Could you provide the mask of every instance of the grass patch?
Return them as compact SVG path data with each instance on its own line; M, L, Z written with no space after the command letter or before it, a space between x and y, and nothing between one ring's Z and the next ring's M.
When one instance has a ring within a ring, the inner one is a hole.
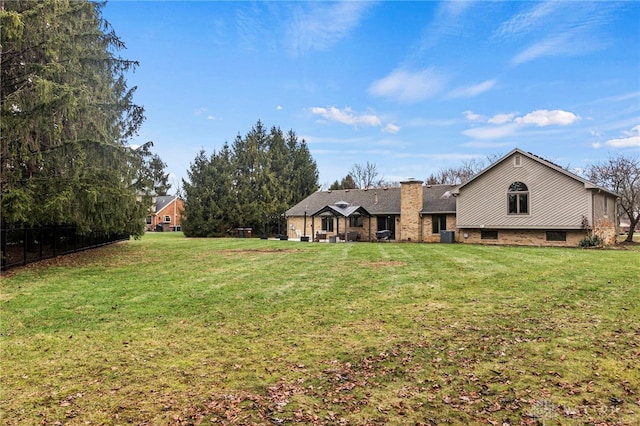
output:
M2 349L0 394L4 424L261 424L269 423L344 424L546 424L636 424L640 415L640 266L638 249L602 250L426 244L319 244L251 239L187 239L176 233L157 233L144 238L29 266L1 278Z

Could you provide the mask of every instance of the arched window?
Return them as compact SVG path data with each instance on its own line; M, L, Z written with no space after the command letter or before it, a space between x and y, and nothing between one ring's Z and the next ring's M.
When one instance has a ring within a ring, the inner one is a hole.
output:
M529 192L527 187L524 183L520 182L515 182L510 185L508 192L508 214L529 214Z

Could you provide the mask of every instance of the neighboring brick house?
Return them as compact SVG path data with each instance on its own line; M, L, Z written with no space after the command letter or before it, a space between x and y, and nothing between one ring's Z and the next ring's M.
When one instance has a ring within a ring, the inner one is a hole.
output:
M149 231L181 231L181 221L184 208L183 200L176 196L157 196L149 214L146 220L146 229Z
M343 240L376 241L376 231L389 230L391 240L411 242L457 242L480 243L574 246L591 231L595 232L609 243L614 243L616 235L616 194L589 182L535 155L515 149L463 185L424 185L422 181L411 179L400 183L400 187L327 191L316 192L285 212L289 238L308 236L315 240L337 237Z

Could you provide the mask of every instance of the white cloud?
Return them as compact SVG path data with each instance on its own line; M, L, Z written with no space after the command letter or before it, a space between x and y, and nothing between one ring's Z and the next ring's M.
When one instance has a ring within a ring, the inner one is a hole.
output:
M441 91L446 83L447 78L435 69L431 67L417 71L411 71L403 69L397 69L387 76L372 83L369 89L370 93L376 96L391 98L404 102L413 103L429 98Z
M610 140L606 141L606 145L616 148L640 147L640 125L637 125L629 131L623 132L624 137Z
M447 97L450 98L473 97L481 94L493 88L496 84L496 80L487 80L483 82L475 85L462 87L455 89L449 93Z
M593 148L598 149L602 146L602 144L598 142L595 142L591 144Z
M558 7L562 5L561 2L548 2L536 3L531 9L513 16L508 20L502 23L495 33L496 36L501 37L507 37L526 33L537 27L544 25L547 17L553 13Z
M538 127L542 127L552 125L559 125L563 126L572 124L579 120L579 117L570 112L561 110L536 110L522 117L516 118L515 122L519 124L528 124L537 125Z
M200 116L208 111L206 108L202 107L198 108L199 109L194 110L194 115L199 116Z
M559 34L557 35L550 36L543 40L532 45L514 57L511 62L517 65L528 62L543 56L559 56L565 54L576 54L577 52L570 40L570 34Z
M477 114L470 110L468 110L463 112L463 113L468 121L478 122L482 122L486 119L483 115Z
M283 106L279 105L277 105L276 107L276 111L277 110L279 111L283 109Z
M424 51L431 48L437 44L442 40L465 32L464 18L467 12L475 2L471 1L449 1L447 2L439 2L433 18L427 25L421 41L420 51Z
M564 126L569 125L579 120L579 117L572 113L567 111L557 110L550 111L546 110L537 110L520 117L515 118L515 113L501 114L497 114L485 121L487 125L468 129L462 132L465 135L477 139L490 139L503 138L511 135L517 132L521 127L533 125L539 127L544 127L553 125L558 126ZM484 122L484 117L471 111L465 111L465 116L471 121L480 121Z
M393 134L397 133L400 129L400 127L393 123L388 123L382 130L383 132L388 133L393 133Z
M518 126L514 122L509 124L498 126L491 126L479 127L468 129L462 132L465 135L477 139L490 139L506 137L511 135L517 130Z
M311 112L324 118L327 120L357 127L361 125L366 126L381 126L382 122L380 118L373 114L363 114L359 115L354 113L350 107L347 107L341 110L335 107L324 108L322 107L312 107Z
M287 31L292 50L296 53L301 54L311 50L326 50L348 35L360 22L367 10L372 6L372 2L358 1L345 1L334 3L317 3L305 2L298 4Z
M497 114L495 115L487 121L490 124L498 124L498 125L507 123L513 121L515 114L511 113L507 114Z
M588 2L580 3L580 8L573 2L557 1L532 2L533 6L521 13L520 12L501 24L493 35L499 38L510 38L526 40L527 44L511 61L516 66L546 56L573 56L591 53L606 47L609 41L606 37L598 33L598 29L608 24L615 15L612 11L622 6L613 2Z
M207 120L209 120L213 121L217 119L216 117L212 115L208 115L207 118Z

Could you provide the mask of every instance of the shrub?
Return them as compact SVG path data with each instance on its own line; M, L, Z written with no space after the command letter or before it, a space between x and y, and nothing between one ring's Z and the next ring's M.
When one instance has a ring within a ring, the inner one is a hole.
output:
M594 234L595 235L588 236L584 238L579 241L578 246L583 248L590 247L596 247L603 246L603 241L599 236Z

